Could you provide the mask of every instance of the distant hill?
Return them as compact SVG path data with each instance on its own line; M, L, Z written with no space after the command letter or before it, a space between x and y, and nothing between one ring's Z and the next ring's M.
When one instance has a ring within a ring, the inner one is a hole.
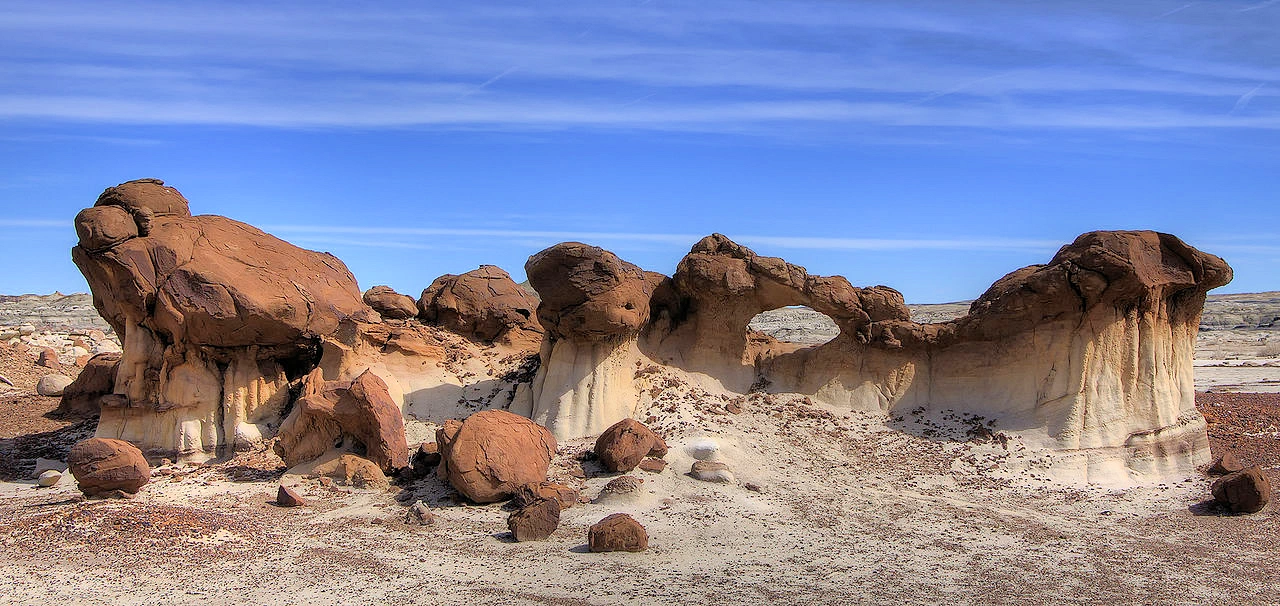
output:
M64 328L95 328L108 331L109 325L98 315L89 293L60 294L55 293L48 295L0 295L0 325L32 324L41 329ZM1260 293L1209 295L1201 324L1201 330L1246 329L1280 329L1280 290ZM804 334L812 332L809 341L823 342L836 335L834 323L820 314L803 308L790 308L771 312L752 325L754 329L788 340L805 340ZM970 301L936 304L909 304L913 320L920 322L944 322L968 313Z

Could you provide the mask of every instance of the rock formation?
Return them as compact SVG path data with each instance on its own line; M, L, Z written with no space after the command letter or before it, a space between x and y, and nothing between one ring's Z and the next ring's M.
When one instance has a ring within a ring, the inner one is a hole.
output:
M105 353L96 355L90 359L75 380L64 389L59 406L54 412L59 415L91 416L100 413L103 397L113 393L115 377L121 356L115 353Z
M630 364L639 354L636 339L648 320L653 296L668 280L660 274L645 271L600 248L578 243L561 243L536 254L529 259L525 267L530 283L541 297L536 316L548 334L542 346L540 370L534 382L532 407L526 413L561 438L596 435L614 423L630 416L639 395Z
M646 456L662 458L667 452L667 446L664 440L643 424L628 417L611 426L600 435L595 444L594 451L605 468L612 472L626 472L635 469Z
M538 301L513 281L505 271L493 265L483 265L478 269L459 275L445 275L438 278L422 293L417 305L420 317L424 322L442 327L475 340L537 347L542 338L542 330L534 316Z
M366 371L350 382L325 381L319 372L313 372L304 383L303 394L283 422L275 450L290 467L318 458L346 437L356 441L350 447L363 452L365 457L386 471L391 472L409 466L409 457L400 405L392 399L384 382L371 371Z
M638 552L646 550L648 546L648 535L644 527L632 517L624 513L616 513L608 516L590 527L588 533L588 545L591 552L604 552L621 551Z
M527 294L496 268L465 274L443 291L434 308L438 319L473 319L466 335L416 321L419 306L410 298L378 287L362 295L349 270L333 255L301 249L247 225L220 216L191 216L185 197L156 179L141 179L106 189L94 206L81 212L74 221L80 241L71 254L92 289L94 305L119 336L124 349L106 396L81 398L63 407L89 409L102 404L98 436L125 439L149 451L199 460L258 445L276 434L290 406L313 414L317 410L291 402L290 390L300 394L304 379L319 368L323 380L347 383L372 370L400 412L435 423L457 415L458 403L476 399L492 405L508 405L517 395L518 377L504 380L532 354L541 338ZM343 427L344 433L373 441L372 428ZM496 346L471 344L474 337L518 344ZM390 469L404 463L375 454L379 464ZM380 443L405 430L389 425ZM308 439L313 446L333 437L323 432ZM490 301L485 295L505 289L512 295ZM381 316L395 318L396 324L383 324ZM486 348L501 355L480 356ZM317 421L312 428L333 428ZM307 441L295 432L289 439Z
M1205 292L1230 281L1231 269L1220 259L1193 249L1171 235L1148 232L1092 232L1063 247L1048 264L1027 267L1003 277L972 305L969 315L941 324L914 324L899 292L886 287L857 288L841 277L812 276L801 267L756 253L717 234L697 242L669 281L647 275L604 251L578 244L560 244L532 257L527 267L532 285L544 296L538 314L548 332L531 411L561 438L593 434L645 405L645 380L634 369L651 363L681 369L736 394L764 384L769 392L803 394L839 408L888 413L892 410L962 411L1000 420L1002 429L1015 432L1031 447L1055 452L1051 474L1067 480L1121 483L1190 470L1209 458L1203 420L1193 403L1192 353ZM817 347L801 347L747 334L747 324L758 312L800 304L829 315L841 329L838 338Z
M557 448L556 440L547 429L523 417L502 410L487 410L472 415L462 422L448 420L436 435L442 460L438 470L439 475L467 498L477 503L490 503L510 498L517 489L527 484L545 481L550 462Z
M99 434L189 456L257 445L287 423L280 446L291 461L316 456L340 440L390 470L408 462L386 452L396 425L381 413L343 420L338 413L339 392L367 373L381 381L379 410L397 408L409 424L444 423L483 408L508 408L544 426L558 439L593 436L649 407L668 386L655 377L672 377L727 398L758 391L804 396L833 408L885 414L959 412L999 421L1001 434L1048 458L1050 476L1069 481L1121 484L1188 472L1209 460L1204 421L1193 404L1192 353L1205 293L1232 279L1228 265L1168 234L1140 231L1090 232L1063 248L1047 263L1017 270L996 281L959 319L935 324L914 323L900 293L886 286L856 287L843 277L810 275L803 267L758 254L718 233L696 242L670 277L641 269L602 249L582 243L561 243L533 255L524 268L540 302L492 265L435 280L418 301L414 318L404 296L382 288L362 294L345 266L331 255L299 249L242 223L215 216L192 216L182 195L157 180L139 180L109 189L75 220L80 241L72 256L93 289L95 305L122 338L125 347L110 395L103 396ZM828 343L806 347L747 331L756 313L788 306L806 306L832 318L840 333ZM482 479L449 476L473 500L503 498L522 483L544 480L546 471L516 481L477 467L482 456L459 462L449 446L465 425L454 420L437 439L447 468ZM521 430L539 453L556 442L533 431ZM499 435L515 422L501 421Z
M402 320L414 317L418 312L417 304L411 297L396 292L388 286L376 286L371 288L363 294L362 300L377 312L385 319Z
M334 256L300 249L245 224L217 216L191 216L185 197L157 179L141 179L107 189L93 206L75 217L79 241L71 255L92 288L95 306L120 336L124 350L114 385L115 398L104 400L97 435L119 438L154 448L194 453L257 443L273 431L287 402L289 381L315 364L322 335L334 333L342 321L352 319L376 321L376 316L361 300L356 280Z
M68 463L70 471L77 481L80 489L86 496L108 496L113 493L134 494L150 481L150 467L140 450L128 442L112 439L92 438L75 444L68 455Z

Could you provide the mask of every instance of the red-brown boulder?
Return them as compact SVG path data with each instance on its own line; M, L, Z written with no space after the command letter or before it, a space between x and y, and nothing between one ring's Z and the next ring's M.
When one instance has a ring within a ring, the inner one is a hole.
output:
M281 507L291 507L302 506L306 504L305 499L291 489L281 485L277 490L276 504Z
M483 265L477 269L458 275L445 275L438 278L423 292L417 303L419 315L423 322L439 326L476 341L535 346L541 339L542 330L534 316L538 303L537 299L513 281L507 272L496 266Z
M139 229L134 216L124 209L116 206L98 206L82 210L77 215L74 222L80 246L90 252L98 252L139 235Z
M642 423L634 419L627 418L606 429L598 438L595 444L594 451L606 469L613 472L625 472L634 469L646 456L663 457L667 452L667 446L664 440Z
M1212 484L1211 490L1215 503L1234 513L1254 513L1263 509L1271 498L1271 486L1267 477L1258 466L1254 466L1221 477Z
M304 392L282 424L275 450L290 467L317 458L329 449L343 435L351 436L364 447L364 457L388 473L409 466L409 455L404 430L404 421L399 407L391 397L385 382L369 369L349 383L323 381L318 370L306 379Z
M592 552L600 552L623 551L638 552L646 550L648 546L648 537L647 532L643 526L629 515L622 513L615 513L606 517L594 525L590 527L588 534L588 546Z
M546 482L531 483L520 486L514 493L513 502L518 508L544 500L552 500L558 502L562 509L568 509L577 503L579 498L579 492L566 485L550 481Z
M81 372L73 382L64 389L60 403L54 414L61 416L93 416L101 411L101 397L113 393L115 377L121 355L117 353L101 353L90 358Z
M1244 467L1232 452L1229 451L1224 453L1214 460L1208 471L1211 475L1224 475L1240 471L1244 469Z
M117 491L130 494L135 493L150 480L150 468L141 451L130 443L120 440L104 438L91 438L75 444L70 451L67 462L70 470L77 481L80 489L86 496L101 496Z
M644 270L601 248L580 243L560 243L530 257L525 267L530 283L541 298L537 311L537 318L544 328L557 338L579 341L595 341L637 333L650 318L650 298L665 276Z
M38 356L37 365L56 370L61 368L57 353L54 349L46 347L41 349Z
M176 189L165 185L161 179L146 178L130 181L106 189L96 201L95 207L113 206L122 208L131 212L144 211L154 216L164 216L187 217L191 216L187 199Z
M510 498L517 488L526 484L545 481L551 459L557 448L556 440L546 428L524 417L500 410L485 410L472 415L462 422L450 419L436 434L442 460L437 473L467 498L478 503L494 502Z
M508 527L516 541L527 541L544 540L550 537L558 526L560 519L561 506L555 499L541 499L525 505L508 517Z
M362 300L379 314L382 318L400 320L411 318L418 314L417 304L412 297L398 293L390 286L375 286L364 292Z
M335 417L344 431L353 435L365 446L367 458L386 471L401 469L408 465L408 451L405 434L403 417L399 407L391 397L385 382L375 374L367 370L354 380L334 407Z

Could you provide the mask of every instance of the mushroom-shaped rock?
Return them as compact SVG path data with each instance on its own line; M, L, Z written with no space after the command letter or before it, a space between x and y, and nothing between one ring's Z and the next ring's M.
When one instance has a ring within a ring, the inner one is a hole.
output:
M554 499L541 499L525 505L508 517L508 527L515 539L520 542L527 541L544 540L550 537L558 526L560 519L561 505Z
M525 267L530 283L541 298L537 311L538 322L556 338L583 341L597 341L637 333L649 319L650 301L655 289L665 278L660 274L645 271L601 248L580 243L561 243L544 250L530 257Z
M291 245L246 224L215 215L190 216L185 197L156 179L144 179L109 188L76 222L81 241L71 254L92 289L94 305L119 336L124 349L114 391L120 401L103 409L99 425L99 435L124 436L146 448L191 452L245 447L262 440L278 422L286 401L288 382L317 363L321 338L335 333L343 322L377 322L377 316L363 301L355 279L338 258Z
M495 502L509 498L522 485L544 481L551 459L557 448L556 440L547 429L524 417L500 410L485 410L472 415L462 422L450 419L436 434L442 460L437 473L468 499L478 503Z
M648 534L644 527L630 516L624 513L615 513L606 517L599 522L591 526L588 532L588 548L593 552L627 551L636 552L644 551L648 546Z
M121 440L105 438L91 438L75 444L70 451L67 462L71 472L77 481L82 492L89 496L101 496L117 491L131 494L136 492L150 480L150 468L141 451L133 445Z
M379 314L382 318L400 320L411 318L417 315L418 311L417 305L412 297L398 293L389 286L380 285L372 287L363 294L362 300Z
M663 439L638 420L627 418L611 426L600 435L595 444L594 451L607 470L614 472L626 472L635 468L646 456L661 457L667 453L667 445Z
M101 397L112 393L116 374L121 356L117 353L102 353L92 357L77 377L63 390L60 404L54 412L59 415L91 416L99 413L101 409Z
M1263 509L1270 500L1271 486L1267 477L1258 466L1253 466L1221 477L1212 484L1211 491L1216 503L1234 513L1254 513Z
M420 317L426 323L437 325L477 341L521 345L536 345L541 339L542 330L534 316L538 303L537 299L513 281L507 272L496 266L483 265L477 269L458 275L445 275L438 278L423 292L417 304Z
M579 492L566 485L548 481L522 485L515 492L513 496L513 502L520 507L542 500L553 500L559 503L562 509L568 509L577 503L579 498Z

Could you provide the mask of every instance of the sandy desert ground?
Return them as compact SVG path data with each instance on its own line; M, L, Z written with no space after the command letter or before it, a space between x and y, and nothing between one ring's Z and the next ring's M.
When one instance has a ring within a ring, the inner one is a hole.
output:
M84 500L68 475L53 488L34 488L36 457L58 459L72 443L92 432L93 424L45 417L58 401L32 393L39 376L53 371L35 365L30 355L0 343L0 372L15 384L0 391L0 588L0 604L103 602L130 604L191 603L645 604L706 603L903 604L1148 603L1153 604L1280 603L1280 570L1273 562L1280 531L1275 503L1250 516L1222 516L1207 503L1209 476L1125 489L1061 486L1048 481L1015 440L999 444L1000 427L957 415L926 417L906 410L888 419L832 410L801 399L755 394L738 414L728 413L721 395L675 384L660 406L645 412L672 446L664 472L631 472L643 482L634 494L601 493L613 477L588 456L590 440L565 442L552 466L551 478L580 488L583 502L565 511L559 528L548 542L514 543L506 529L507 505L467 505L433 474L379 491L353 490L290 473L269 449L207 464L170 463L156 467L151 484L131 500ZM1280 395L1252 392L1275 391L1280 368L1274 317L1280 292L1211 301L1200 343L1196 381L1214 452L1230 449L1280 479ZM629 512L649 529L650 549L642 553L589 553L586 548L586 527L613 512ZM733 483L707 484L687 476L695 453L711 450L733 470ZM407 507L419 499L430 506L437 520L430 527L406 523ZM308 505L287 510L273 505L278 484L294 486ZM804 337L804 318L783 318L777 324ZM915 313L947 313L931 305Z

